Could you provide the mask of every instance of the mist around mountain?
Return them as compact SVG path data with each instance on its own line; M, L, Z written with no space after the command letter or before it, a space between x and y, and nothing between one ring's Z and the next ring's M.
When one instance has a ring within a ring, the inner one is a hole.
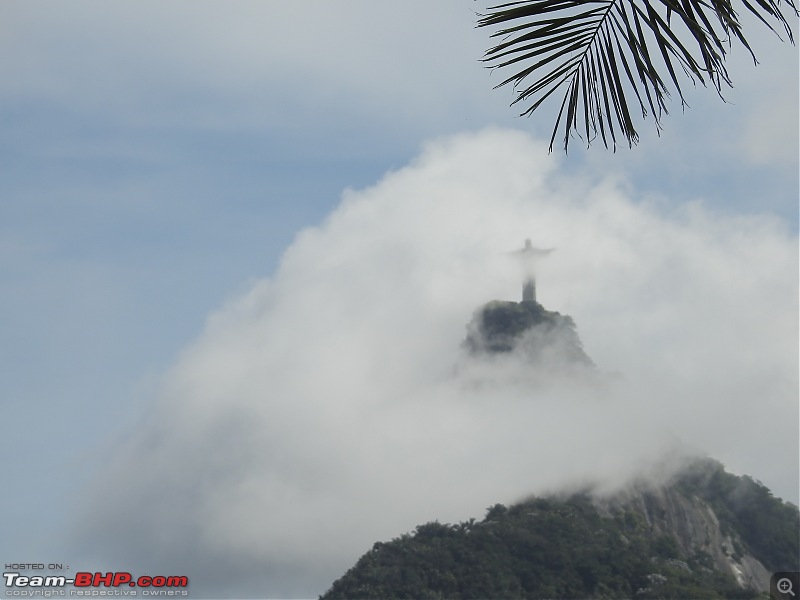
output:
M185 573L197 598L310 598L324 592L377 541L388 541L426 522L455 523L484 516L486 507L592 486L608 495L673 452L676 441L721 460L732 473L758 476L776 495L798 503L797 234L771 215L716 212L693 194L659 203L658 187L640 190L615 171L596 178L542 160L547 144L521 132L491 129L430 140L415 158L367 188L348 190L328 219L297 234L271 277L256 279L212 313L202 331L144 393L135 418L122 424L108 446L94 447L97 469L87 472L63 554L83 558L80 564L145 573ZM525 266L516 251L527 235L540 247L557 249L535 265L540 304L573 316L586 352L597 366L532 364L521 350L489 354L459 348L476 308L493 298L517 300Z
M361 598L676 598L715 598L724 599L767 598L771 572L800 570L800 514L797 507L774 497L768 488L752 478L727 473L721 463L705 456L682 459L679 468L665 458L664 473L646 472L611 493L590 485L560 494L533 496L507 506L500 503L490 506L482 520L471 519L453 524L430 521L387 542L378 542L320 597L326 600ZM528 363L534 386L545 371L554 376L602 381L603 377L585 352L572 318L546 309L536 301L510 302L492 301L479 308L468 325L462 369L511 361ZM553 460L558 461L558 447L553 447Z

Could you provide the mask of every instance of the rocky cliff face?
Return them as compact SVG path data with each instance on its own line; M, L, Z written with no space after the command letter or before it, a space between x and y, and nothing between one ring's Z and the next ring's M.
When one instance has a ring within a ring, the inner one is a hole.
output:
M676 566L689 572L693 570L684 559L692 559L696 568L711 569L731 575L741 588L758 591L769 590L770 571L745 548L747 547L740 534L734 530L724 532L718 516L709 503L698 496L672 486L653 487L639 485L620 493L611 498L594 500L601 515L610 516L620 509L632 510L643 517L643 523L648 535L654 539L665 536L676 541L678 558L668 559L671 566Z

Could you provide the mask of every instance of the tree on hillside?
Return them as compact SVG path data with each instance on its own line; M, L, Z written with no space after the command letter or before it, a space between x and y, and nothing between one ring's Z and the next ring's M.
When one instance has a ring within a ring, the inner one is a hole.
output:
M686 106L679 80L685 76L692 82L710 83L720 95L723 85L732 86L724 61L733 41L737 40L757 59L742 30L738 13L731 0L523 0L492 7L479 17L478 27L501 27L490 36L500 38L500 43L486 51L483 59L490 68L512 69L513 73L495 87L513 84L516 97L512 103L527 105L521 115L529 115L558 90L563 89L564 94L550 141L550 150L562 123L565 152L572 133L583 138L588 145L599 135L605 145L616 148L618 137L626 139L630 147L638 141L633 114L640 111L643 119L650 115L659 129L662 116L668 112L665 100L673 89ZM787 4L794 17L798 15L796 0L738 0L738 4L751 13L770 29L794 43L791 28L783 11Z

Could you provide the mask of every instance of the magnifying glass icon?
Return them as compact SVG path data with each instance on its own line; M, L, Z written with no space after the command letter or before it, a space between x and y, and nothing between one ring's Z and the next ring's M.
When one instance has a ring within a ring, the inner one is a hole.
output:
M782 578L777 581L776 586L777 590L782 594L790 594L794 597L796 596L792 589L793 585L791 580L787 578Z

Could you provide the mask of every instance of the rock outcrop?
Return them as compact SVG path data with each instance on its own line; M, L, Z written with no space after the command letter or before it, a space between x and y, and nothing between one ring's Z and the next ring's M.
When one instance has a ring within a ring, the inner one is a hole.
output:
M557 368L575 366L588 367L594 364L584 351L573 320L570 316L547 310L537 302L521 302L491 301L477 310L467 328L467 336L463 345L471 355L477 357L491 355L499 356L513 354L530 363Z
M632 510L641 516L648 535L653 539L666 537L675 541L678 556L692 559L695 564L731 575L740 587L756 591L769 589L770 571L746 549L746 545L735 529L724 532L716 513L709 503L697 495L685 492L674 486L635 486L610 498L594 500L601 515L610 516L620 509ZM684 559L667 559L666 564L682 567L689 572L693 571Z

